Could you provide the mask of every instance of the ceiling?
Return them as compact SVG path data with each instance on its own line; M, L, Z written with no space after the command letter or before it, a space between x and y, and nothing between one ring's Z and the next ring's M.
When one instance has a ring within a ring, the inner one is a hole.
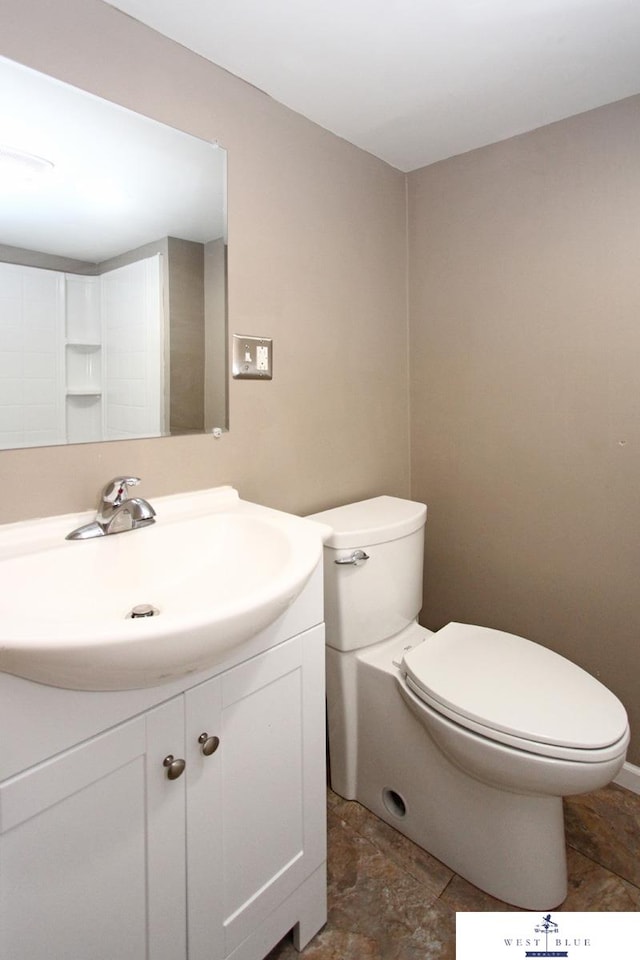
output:
M635 0L391 0L175 0L107 0L110 4L242 78L309 119L405 172L640 92L640 4Z

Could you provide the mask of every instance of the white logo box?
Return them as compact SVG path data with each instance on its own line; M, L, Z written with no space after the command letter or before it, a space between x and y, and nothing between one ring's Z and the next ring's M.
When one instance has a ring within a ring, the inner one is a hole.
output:
M456 960L532 960L537 957L552 960L637 960L640 956L640 912L523 912L457 912L456 917Z

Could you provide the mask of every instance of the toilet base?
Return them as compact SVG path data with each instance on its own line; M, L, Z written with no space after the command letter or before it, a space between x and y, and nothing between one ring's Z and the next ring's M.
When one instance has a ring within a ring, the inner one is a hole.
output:
M355 798L377 816L424 849L466 880L495 898L527 910L550 910L560 905L567 896L567 873L562 799L522 797L493 790L494 797L488 798L485 791L471 791L464 797L441 796L440 802L449 805L436 813L424 801L421 790L425 788L411 777L399 776L384 780L374 777L360 784Z
M520 795L486 785L458 769L444 756L399 695L394 660L399 661L404 645L424 638L422 628L413 626L399 639L345 654L327 647L327 691L329 710L329 745L332 788L343 797L357 801L476 886L500 900L528 910L548 910L557 907L567 896L567 876L562 797Z

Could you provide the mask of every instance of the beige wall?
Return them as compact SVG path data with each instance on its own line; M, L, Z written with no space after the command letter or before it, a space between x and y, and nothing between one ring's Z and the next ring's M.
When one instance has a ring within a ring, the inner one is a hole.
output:
M640 98L635 98L424 169L409 176L411 325L412 495L429 503L424 623L435 628L452 619L480 623L526 635L570 657L601 678L623 699L637 732L629 759L640 763L640 127Z
M271 382L233 381L230 386L230 433L219 440L207 435L0 453L0 522L90 508L105 480L123 471L143 477L141 495L149 497L230 482L248 499L302 513L385 491L407 496L409 487L404 176L269 99L257 90L96 0L67 0L61 5L42 0L3 0L0 53L199 136L217 140L229 151L229 296L230 332L274 337L274 378Z

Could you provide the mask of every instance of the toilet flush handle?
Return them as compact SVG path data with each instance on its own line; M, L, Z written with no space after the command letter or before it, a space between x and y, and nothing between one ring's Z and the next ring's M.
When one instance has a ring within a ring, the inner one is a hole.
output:
M364 550L358 549L353 551L351 555L335 559L334 563L341 565L359 565L370 558L369 556Z

